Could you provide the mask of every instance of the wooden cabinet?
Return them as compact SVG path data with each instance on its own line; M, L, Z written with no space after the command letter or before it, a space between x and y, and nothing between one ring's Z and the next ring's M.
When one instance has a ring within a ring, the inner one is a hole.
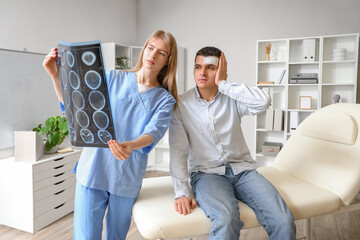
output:
M0 161L0 224L33 233L50 224L60 218L73 211L74 205L76 178L72 171L80 156L80 150L75 150L74 152L63 154L44 155L38 162L15 162L13 157L1 160Z
M290 122L290 115L296 114L300 123L307 117L315 111L330 104L333 104L335 95L340 95L340 102L355 103L357 87L359 33L354 34L310 37L266 40L257 41L256 80L256 85L261 88L267 88L271 94L272 98L272 109L283 109L283 121L284 125L282 131L271 131L266 128L266 112L256 116L255 142L252 154L261 165L271 164L273 157L262 156L262 145L266 142L279 142L284 144L291 135ZM290 83L291 77L297 74L317 74L317 83ZM300 96L311 97L311 110L300 110ZM271 44L270 60L266 62L266 54L265 47ZM311 54L306 52L308 41L312 41ZM280 77L283 70L285 70L284 78L279 82ZM337 56L342 55L339 51L346 51L342 58Z

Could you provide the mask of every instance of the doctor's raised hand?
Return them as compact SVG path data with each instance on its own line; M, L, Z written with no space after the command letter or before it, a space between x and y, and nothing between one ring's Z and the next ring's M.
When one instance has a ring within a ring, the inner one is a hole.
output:
M57 48L52 48L48 54L45 58L43 62L43 66L51 78L53 82L54 87L59 100L59 101L63 102L63 99L60 85L59 74L57 66L57 61L58 55Z

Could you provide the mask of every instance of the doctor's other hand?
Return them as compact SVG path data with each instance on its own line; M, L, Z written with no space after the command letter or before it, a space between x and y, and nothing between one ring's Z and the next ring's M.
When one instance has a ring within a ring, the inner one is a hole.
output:
M132 149L133 151L132 143L130 142L124 142L120 143L115 140L109 140L108 143L110 149L115 158L119 160L125 160L130 156Z
M52 48L49 53L45 58L43 62L43 66L52 79L57 79L59 76L59 74L56 62L57 60L58 55L57 48Z
M186 215L191 213L191 209L194 209L197 205L195 199L184 196L180 197L175 200L175 210L181 214Z

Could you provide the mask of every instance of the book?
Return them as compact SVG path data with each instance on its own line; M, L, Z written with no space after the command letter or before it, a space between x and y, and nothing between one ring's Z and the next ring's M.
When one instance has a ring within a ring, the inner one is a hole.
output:
M94 41L92 42L71 43L65 42L59 42L58 47L59 55L57 64L59 72L61 90L64 100L64 104L71 144L72 146L87 147L101 147L108 148L107 142L112 139L116 139L109 98L107 88L107 84L103 59L102 54L100 41Z
M274 82L273 81L267 82L265 82L259 81L258 84L274 84Z
M283 110L281 109L274 109L274 117L273 130L276 131L282 131L283 129Z
M269 109L266 110L265 127L266 130L273 131L274 117L274 110L269 108Z
M284 77L286 70L287 69L283 69L280 75L279 79L277 83L280 84L281 84L282 81Z

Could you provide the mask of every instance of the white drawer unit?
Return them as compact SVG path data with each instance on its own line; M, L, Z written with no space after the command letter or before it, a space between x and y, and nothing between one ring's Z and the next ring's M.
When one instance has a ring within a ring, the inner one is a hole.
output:
M73 211L76 180L75 176L72 171L80 156L81 150L75 150L74 152L63 154L44 155L38 162L15 162L13 157L0 160L0 224L33 233L50 224L60 218Z

